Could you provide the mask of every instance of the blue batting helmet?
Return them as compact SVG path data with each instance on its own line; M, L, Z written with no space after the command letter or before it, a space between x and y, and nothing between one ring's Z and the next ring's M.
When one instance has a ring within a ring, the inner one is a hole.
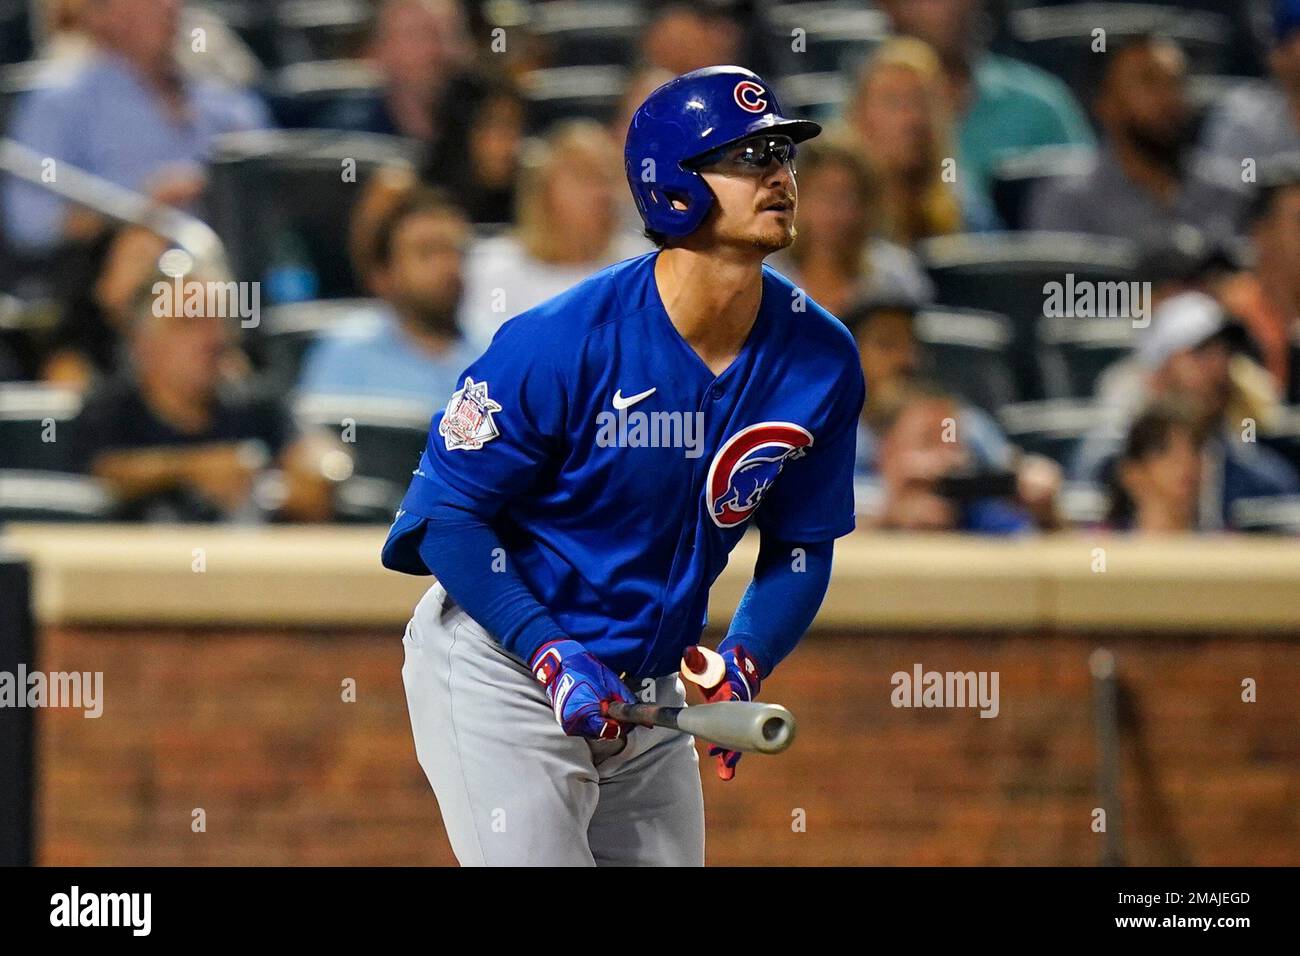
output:
M714 198L700 174L684 165L694 158L762 132L780 133L797 143L818 135L822 129L816 122L785 118L770 86L754 73L738 66L714 66L686 73L655 89L633 115L625 143L625 164L629 185L646 228L667 236L686 236L701 224ZM686 208L674 208L673 199L680 200Z

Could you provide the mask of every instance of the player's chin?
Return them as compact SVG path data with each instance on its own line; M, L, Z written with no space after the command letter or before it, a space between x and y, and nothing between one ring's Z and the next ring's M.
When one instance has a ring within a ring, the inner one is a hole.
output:
M767 253L773 253L786 248L792 244L797 234L792 220L780 223L760 224L751 235L752 244Z

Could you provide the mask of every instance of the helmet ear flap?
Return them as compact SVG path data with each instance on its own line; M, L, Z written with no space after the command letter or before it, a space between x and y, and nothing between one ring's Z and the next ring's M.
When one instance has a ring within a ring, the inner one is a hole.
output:
M693 231L705 218L713 199L713 193L699 174L674 163L666 163L659 166L657 176L640 174L641 164L637 157L640 151L630 149L625 152L629 184L640 213L648 229L666 236L684 236Z

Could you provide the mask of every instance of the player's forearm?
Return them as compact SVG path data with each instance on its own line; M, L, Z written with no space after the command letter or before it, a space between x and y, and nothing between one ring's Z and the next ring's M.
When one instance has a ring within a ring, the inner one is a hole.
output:
M566 635L512 567L498 535L483 519L446 505L438 505L431 510L419 548L421 558L454 600L504 647L525 661L531 661L538 648L549 641L567 639Z
M739 642L757 661L764 676L770 673L794 648L812 623L823 600L829 583L833 551L833 541L810 543L785 542L763 538L753 579L743 595L724 641L726 646Z

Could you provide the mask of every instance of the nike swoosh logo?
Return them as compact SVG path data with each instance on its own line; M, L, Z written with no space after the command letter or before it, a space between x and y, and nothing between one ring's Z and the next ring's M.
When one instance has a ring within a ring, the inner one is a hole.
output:
M623 410L647 398L656 392L657 388L653 387L645 391L626 398L621 395L621 389L617 390L612 400L613 405L616 410Z

